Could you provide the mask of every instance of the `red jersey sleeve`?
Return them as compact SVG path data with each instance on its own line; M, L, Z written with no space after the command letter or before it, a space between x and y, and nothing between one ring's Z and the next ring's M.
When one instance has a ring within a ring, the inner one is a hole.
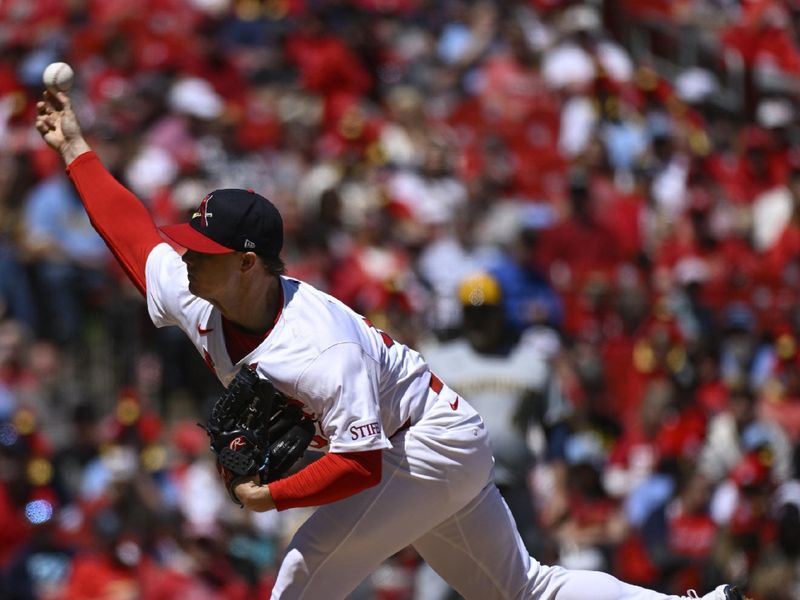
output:
M318 506L351 496L380 482L382 471L382 449L368 451L328 454L307 466L297 473L269 484L269 489L277 510L307 506Z
M95 153L90 151L79 156L67 168L67 173L75 186L92 224L101 236L130 279L141 293L145 294L145 267L147 258L151 250L163 241L147 209L138 198L118 182L102 164Z

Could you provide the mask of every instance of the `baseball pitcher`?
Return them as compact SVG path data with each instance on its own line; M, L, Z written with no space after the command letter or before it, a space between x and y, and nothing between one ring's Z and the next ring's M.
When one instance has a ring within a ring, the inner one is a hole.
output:
M334 298L301 281L284 276L280 254L283 241L282 217L274 206L257 192L241 189L214 190L201 200L190 222L158 230L142 203L110 175L86 142L66 94L45 92L38 106L37 129L49 145L59 153L93 223L133 283L145 295L150 316L156 326L176 325L184 331L227 389L210 415L208 429L221 474L234 501L255 512L303 506L319 507L295 535L286 552L271 597L343 599L384 560L409 544L466 599L519 598L558 600L659 600L673 597L623 583L607 574L543 566L527 554L508 510L492 480L493 461L485 427L476 411L431 372L419 354L394 340ZM307 444L327 454L287 477L282 473ZM708 600L741 600L737 589L724 585L702 597ZM162 239L162 234L186 250L181 254Z

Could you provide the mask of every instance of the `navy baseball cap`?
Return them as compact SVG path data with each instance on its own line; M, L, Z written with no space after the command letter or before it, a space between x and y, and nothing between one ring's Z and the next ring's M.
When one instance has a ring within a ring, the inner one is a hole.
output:
M168 237L179 245L196 252L211 254L223 254L238 251L246 252L250 251L262 256L273 257L279 256L283 242L283 224L281 215L275 206L267 199L251 190L237 189L219 189L208 194L202 201L189 222L162 227L161 231Z

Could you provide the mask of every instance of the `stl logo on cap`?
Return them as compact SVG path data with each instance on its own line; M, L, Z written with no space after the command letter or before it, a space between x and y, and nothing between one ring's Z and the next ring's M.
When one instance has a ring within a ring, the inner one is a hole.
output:
M192 219L200 217L201 221L201 225L204 227L208 227L208 219L212 217L213 213L208 212L208 204L212 197L213 197L213 193L210 193L202 200L197 212L193 213Z

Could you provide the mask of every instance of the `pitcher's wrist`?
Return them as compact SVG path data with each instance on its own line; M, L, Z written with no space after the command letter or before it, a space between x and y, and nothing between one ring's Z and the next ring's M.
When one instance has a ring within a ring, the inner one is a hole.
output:
M68 166L79 156L92 150L89 145L82 136L65 143L60 150L61 155L64 161L66 166Z

